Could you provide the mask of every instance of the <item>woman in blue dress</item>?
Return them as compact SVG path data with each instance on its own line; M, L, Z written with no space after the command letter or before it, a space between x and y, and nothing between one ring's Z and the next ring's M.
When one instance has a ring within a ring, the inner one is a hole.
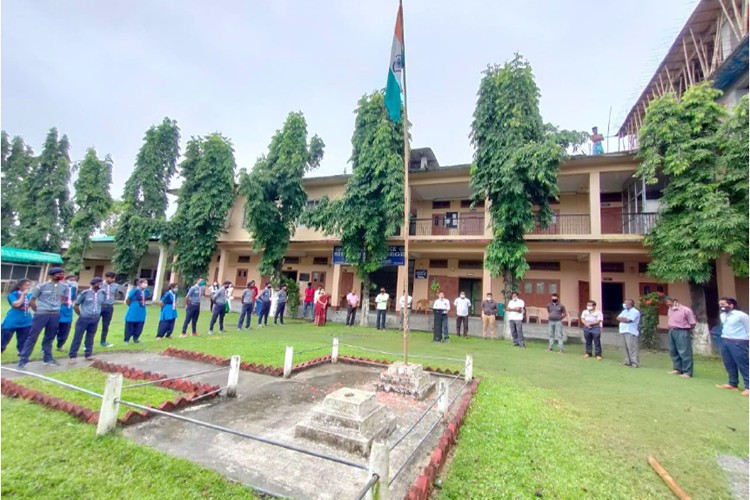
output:
M148 284L147 280L143 279L138 281L137 287L129 292L125 301L128 307L125 317L125 344L129 344L131 337L135 343L140 343L139 338L143 330L146 317L146 309L145 304L147 296L146 291Z
M157 340L162 340L166 335L166 338L171 338L178 315L176 307L176 294L177 284L171 283L161 299L160 305L161 305L160 321L158 327L157 336Z
M29 308L29 302L31 298L31 280L25 278L18 281L7 297L10 307L7 312L1 327L2 345L2 353L10 342L14 334L16 335L16 346L19 353L22 349L31 326L33 316Z

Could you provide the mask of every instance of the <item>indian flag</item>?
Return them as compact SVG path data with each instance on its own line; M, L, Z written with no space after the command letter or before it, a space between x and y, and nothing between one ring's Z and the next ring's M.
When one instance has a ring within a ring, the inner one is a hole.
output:
M399 2L399 6L395 28L385 95L385 105L390 118L394 122L399 122L401 119L401 110L402 100L401 95L403 82L402 77L405 64L403 37L403 15L401 2Z

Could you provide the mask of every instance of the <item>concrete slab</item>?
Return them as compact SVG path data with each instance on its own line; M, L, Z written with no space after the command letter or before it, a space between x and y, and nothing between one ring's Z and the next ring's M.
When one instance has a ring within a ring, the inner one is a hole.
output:
M425 398L431 392L435 385L435 381L433 381L429 374L424 372L421 364L413 363L394 362L385 371L380 374L380 379L376 386L379 391L392 392L413 397L420 400Z

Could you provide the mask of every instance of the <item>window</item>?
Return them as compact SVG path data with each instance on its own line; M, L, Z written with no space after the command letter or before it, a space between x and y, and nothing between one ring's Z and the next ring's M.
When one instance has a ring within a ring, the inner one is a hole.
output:
M142 279L152 279L154 272L154 270L148 269L141 269L140 275L139 278Z
M601 193L600 196L600 201L609 203L616 202L622 202L622 194L623 193L620 192L616 193Z
M313 260L313 265L328 265L328 257L314 257Z
M449 209L450 207L450 201L433 201L432 204L432 208L435 209Z
M560 262L544 262L538 261L536 262L528 262L530 270L541 271L561 271L561 266Z
M475 207L472 207L472 200L461 200L461 205L460 203L461 208L483 208L485 204L484 200L476 202L474 206Z
M91 270L91 266L85 266L85 270Z
M250 261L250 256L239 256L237 262L240 263L249 263Z
M533 284L534 283L526 281L528 282L524 282L524 295L529 296L527 295L531 295L533 291Z
M320 200L307 200L305 208L305 210L309 210L307 211L314 209L320 202Z
M6 280L11 279L11 275L13 266L11 264L7 264L3 263L1 266L1 275L0 275L3 280Z
M446 213L445 222L445 227L448 228L457 228L458 226L458 212L448 212Z
M220 262L221 256L221 254L218 254L216 257L216 262Z
M302 282L309 282L310 280L310 274L308 273L300 273L299 276L299 281Z
M19 280L26 277L28 274L28 266L24 265L19 265L14 265L12 270L11 279L15 280Z
M624 273L624 263L620 262L601 262L601 272L606 273Z
M284 257L284 264L299 264L300 260L300 258L298 257Z
M429 267L435 269L447 269L448 267L448 263L447 259L430 259L429 262Z
M479 260L458 260L458 268L463 269L483 269L483 261Z
M313 272L312 275L312 280L311 280L314 285L317 284L323 285L325 282L325 273L323 272Z
M638 272L641 274L647 274L648 272L648 263L638 263Z

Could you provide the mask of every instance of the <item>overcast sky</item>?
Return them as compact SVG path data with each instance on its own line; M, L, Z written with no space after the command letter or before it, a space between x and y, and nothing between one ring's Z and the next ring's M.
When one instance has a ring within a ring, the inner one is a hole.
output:
M354 108L360 95L385 86L397 5L397 0L268 0L264 1L130 0L2 0L1 129L24 138L38 153L49 128L55 126L71 139L73 160L80 160L89 146L114 157L113 195L120 196L146 129L166 116L177 120L182 132L182 149L188 137L218 131L233 140L238 167L251 167L290 111L304 111L310 134L318 133L327 145L322 165L312 176L344 173L350 155ZM610 134L614 134L697 2L693 0L632 0L627 2L568 0L525 2L506 0L404 0L409 115L414 147L432 147L442 166L470 162L473 152L468 137L481 72L488 63L505 63L517 51L530 60L542 94L541 109L544 120L569 129L588 130L595 124L606 134L609 110L612 106Z

